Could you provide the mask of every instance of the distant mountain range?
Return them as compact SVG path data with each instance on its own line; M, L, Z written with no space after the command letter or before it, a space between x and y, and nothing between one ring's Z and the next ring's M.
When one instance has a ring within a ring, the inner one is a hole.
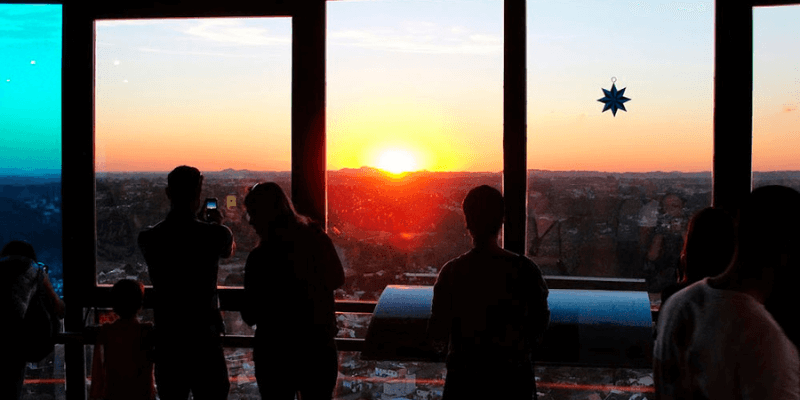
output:
M708 179L712 178L712 171L691 172L669 171L634 172L573 171L557 171L533 169L528 169L529 176L550 178L563 177L605 177L609 176L630 179L654 179L685 178ZM0 168L0 184L16 184L47 183L61 180L61 170L22 170L7 168ZM262 178L266 175L279 176L288 176L291 171L256 171L245 169L238 170L229 168L224 170L203 172L208 177L241 179L246 178ZM120 172L97 172L96 177L119 176L149 178L166 175L170 171L122 171ZM800 171L756 171L752 173L754 178L767 179L800 179ZM498 174L502 172L478 172L456 171L433 172L425 170L408 172L405 176L422 176L430 174L446 174L457 175L480 174L487 175ZM345 174L385 174L382 170L372 167L364 166L360 168L343 168L339 170L330 170L329 172Z

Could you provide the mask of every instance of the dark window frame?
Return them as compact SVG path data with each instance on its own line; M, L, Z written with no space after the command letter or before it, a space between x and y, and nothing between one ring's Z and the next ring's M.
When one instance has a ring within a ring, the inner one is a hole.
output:
M52 1L12 1L8 3L63 4L62 96L62 186L64 277L65 300L69 306L65 326L67 331L80 332L83 328L83 308L104 304L106 289L96 285L96 227L94 151L94 23L95 19L132 18L227 17L288 16L293 20L292 85L292 193L300 211L324 221L326 216L325 93L325 0L266 0L255 5L251 2L236 0L224 2L177 0L158 2L138 0L127 0L118 2L58 0ZM751 190L752 128L752 101L739 101L743 89L741 76L752 76L753 45L752 38L752 8L756 6L775 6L799 4L793 1L775 0L753 0L746 2L716 2L715 23L714 146L712 206L730 209L736 208ZM526 160L526 86L525 0L505 0L504 5L505 22L504 59L504 163L503 188L509 203L504 231L504 246L512 251L525 252L525 240L527 175ZM77 341L66 344L68 399L85 399L83 343ZM223 292L223 306L228 302L233 305L241 288ZM752 94L752 78L748 83ZM316 157L299 157L310 154Z

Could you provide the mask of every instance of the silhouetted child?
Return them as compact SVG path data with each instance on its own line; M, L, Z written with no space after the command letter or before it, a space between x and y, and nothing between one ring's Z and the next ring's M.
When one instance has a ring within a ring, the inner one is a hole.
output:
M144 287L140 282L128 279L124 279L116 283L111 290L112 308L119 318L113 322L103 324L100 328L94 350L90 399L121 400L151 400L155 398L152 352L152 324L139 322L138 313L142 306Z

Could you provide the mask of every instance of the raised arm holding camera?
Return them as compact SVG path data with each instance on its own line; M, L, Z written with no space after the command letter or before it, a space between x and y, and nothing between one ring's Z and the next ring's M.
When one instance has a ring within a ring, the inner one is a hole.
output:
M203 176L197 168L180 165L169 174L166 194L170 200L171 208L166 218L156 225L141 232L138 239L139 246L146 260L155 296L154 312L155 326L158 336L155 352L155 373L159 396L162 400L187 399L191 391L195 400L227 398L230 384L220 337L224 330L217 294L217 280L220 258L229 258L235 253L235 244L231 230L222 223L222 214L206 202L201 206L200 194L202 190Z

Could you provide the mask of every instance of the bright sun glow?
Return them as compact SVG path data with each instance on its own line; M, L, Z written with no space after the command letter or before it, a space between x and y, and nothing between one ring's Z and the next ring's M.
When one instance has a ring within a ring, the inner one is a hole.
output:
M418 167L414 156L410 152L402 150L389 150L382 153L379 158L377 163L377 167L386 171L396 174L413 171Z

